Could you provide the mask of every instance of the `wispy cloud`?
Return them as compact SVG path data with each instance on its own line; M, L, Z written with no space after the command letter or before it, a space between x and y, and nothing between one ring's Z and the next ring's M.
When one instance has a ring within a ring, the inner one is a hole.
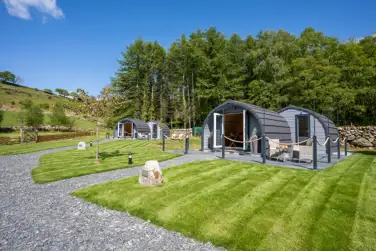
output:
M42 24L46 24L48 21L47 17L45 16L43 16L42 19Z
M4 3L10 15L23 19L30 20L31 18L30 11L29 13L29 8L35 8L39 10L41 12L50 15L55 18L57 19L64 18L64 14L62 10L56 5L56 0L3 0Z

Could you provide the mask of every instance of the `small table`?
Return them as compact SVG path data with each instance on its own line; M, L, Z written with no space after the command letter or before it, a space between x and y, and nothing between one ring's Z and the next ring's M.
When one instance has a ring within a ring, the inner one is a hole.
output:
M287 148L278 148L279 152L279 154L277 158L277 161L280 160L284 162L285 162L290 159L290 155Z

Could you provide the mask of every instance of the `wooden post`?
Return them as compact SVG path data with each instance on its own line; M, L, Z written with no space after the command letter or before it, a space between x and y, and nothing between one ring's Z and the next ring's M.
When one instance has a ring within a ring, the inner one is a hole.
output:
M262 161L265 165L266 161L266 138L264 134L262 137L262 143L261 141L262 149L262 153L261 151L262 157Z
M328 161L328 163L331 163L331 140L329 136L328 135L327 147Z
M315 134L313 137L313 149L312 147L313 151L313 169L316 170L317 168L317 138Z
M347 148L347 137L345 137L344 144L345 152L345 156L347 156L348 149Z
M340 159L340 137L338 137L337 141L338 139L337 144L337 149L338 159Z
M223 132L221 136L222 150L222 159L225 159L225 145L224 134Z
M99 161L99 129L97 126L96 131L97 144L96 147L96 162L97 164L101 163Z

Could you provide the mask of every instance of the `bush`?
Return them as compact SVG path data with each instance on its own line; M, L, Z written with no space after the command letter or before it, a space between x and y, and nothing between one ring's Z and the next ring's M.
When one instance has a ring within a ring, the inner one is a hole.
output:
M42 103L39 105L41 109L45 109L46 110L50 108L50 105L47 103Z
M29 109L33 104L33 102L29 99L25 99L27 100L23 100L19 102L19 103L23 109Z
M52 96L48 96L48 99L51 100L52 98Z
M16 104L16 102L15 101L11 101L11 105L13 108Z

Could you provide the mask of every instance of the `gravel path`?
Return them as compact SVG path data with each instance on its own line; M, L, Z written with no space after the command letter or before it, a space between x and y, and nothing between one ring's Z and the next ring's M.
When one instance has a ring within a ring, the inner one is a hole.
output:
M38 165L39 157L44 154L73 148L66 147L27 154L7 156L0 156L0 250L215 250L216 248L209 243L201 243L195 240L181 236L179 233L169 231L124 213L106 209L71 196L70 193L86 186L138 174L138 168L133 168L118 170L74 178L41 185L34 184L31 178L30 170ZM180 157L160 163L162 168L189 162L216 158L212 155L196 154Z

